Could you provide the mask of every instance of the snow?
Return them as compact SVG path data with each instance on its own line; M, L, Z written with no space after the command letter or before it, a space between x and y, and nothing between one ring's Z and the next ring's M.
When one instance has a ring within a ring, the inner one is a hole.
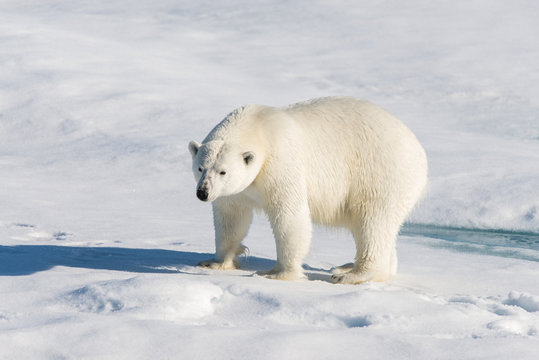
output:
M145 359L150 358L293 359L376 358L450 359L535 358L539 348L539 133L538 4L530 1L424 1L260 1L93 1L0 1L0 347L0 359ZM351 286L329 284L332 268L352 260L355 249L349 233L315 228L312 250L305 264L308 282L278 282L254 274L272 267L276 249L269 226L263 216L256 217L245 244L251 249L238 271L214 272L194 266L214 253L211 208L195 199L187 141L201 138L232 109L249 102L278 106L327 95L354 95L380 104L408 124L426 148L430 167L430 191L398 238L399 273L392 281Z

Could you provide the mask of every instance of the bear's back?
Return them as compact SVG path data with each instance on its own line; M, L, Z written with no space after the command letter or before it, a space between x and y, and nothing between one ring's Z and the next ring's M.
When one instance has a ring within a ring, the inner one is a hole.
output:
M427 173L426 157L423 149L412 132L399 120L377 105L358 99L346 97L328 97L296 104L283 109L299 126L303 135L301 140L303 160L305 164L310 207L314 219L320 223L334 225L347 219L336 219L342 214L350 214L348 207L358 207L358 203L384 197L416 199L415 193L420 192L426 182Z

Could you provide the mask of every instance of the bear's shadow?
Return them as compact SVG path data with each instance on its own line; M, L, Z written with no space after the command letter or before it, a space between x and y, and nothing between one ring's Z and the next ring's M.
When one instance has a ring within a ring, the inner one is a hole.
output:
M17 245L15 246L0 246L0 276L13 275L11 276L27 275L48 270L57 266L62 266L78 268L97 269L141 273L181 273L183 268L187 266L196 266L200 261L212 258L214 254L170 250L104 247L82 247L50 245ZM253 268L271 268L275 262L268 259L250 257L246 267L241 267L247 270L256 270Z
M201 261L212 258L214 254L170 250L105 247L80 247L49 245L17 245L15 246L0 246L0 276L22 276L48 270L56 266L141 273L194 273L187 268L194 267ZM274 260L252 256L240 258L241 270L254 272L270 270L275 264ZM331 281L331 274L322 269L315 269L305 266L305 272L309 280Z
M271 260L263 258L253 257L245 257L241 256L240 259L240 270L249 271L253 272L254 274L267 272L273 268L275 264L275 260ZM333 273L331 268L330 270L319 268L315 268L305 264L303 266L304 273L308 281L322 281L332 283L331 278Z

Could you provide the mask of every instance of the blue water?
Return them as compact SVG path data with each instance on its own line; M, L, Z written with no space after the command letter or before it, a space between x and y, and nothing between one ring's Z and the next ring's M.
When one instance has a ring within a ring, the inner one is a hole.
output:
M433 247L446 248L457 251L513 258L539 262L539 234L530 232L515 232L500 230L494 230L442 227L430 225L410 224L405 224L401 230L401 235L416 237L423 237L437 239L441 241L426 244Z

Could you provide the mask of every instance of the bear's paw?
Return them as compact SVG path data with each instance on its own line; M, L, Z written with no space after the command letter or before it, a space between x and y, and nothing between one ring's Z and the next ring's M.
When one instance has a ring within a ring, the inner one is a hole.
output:
M384 272L376 271L364 271L360 272L350 271L349 272L339 273L332 274L331 281L336 284L360 284L371 281L380 282L386 281L392 276L389 274Z
M306 276L300 271L291 271L277 270L273 269L267 272L259 272L256 274L263 276L268 279L279 280L291 281L302 280L306 279Z
M215 259L211 259L203 261L202 261L197 264L197 266L213 270L233 270L238 269L239 265L237 261L231 262L232 261L227 261L221 262Z

